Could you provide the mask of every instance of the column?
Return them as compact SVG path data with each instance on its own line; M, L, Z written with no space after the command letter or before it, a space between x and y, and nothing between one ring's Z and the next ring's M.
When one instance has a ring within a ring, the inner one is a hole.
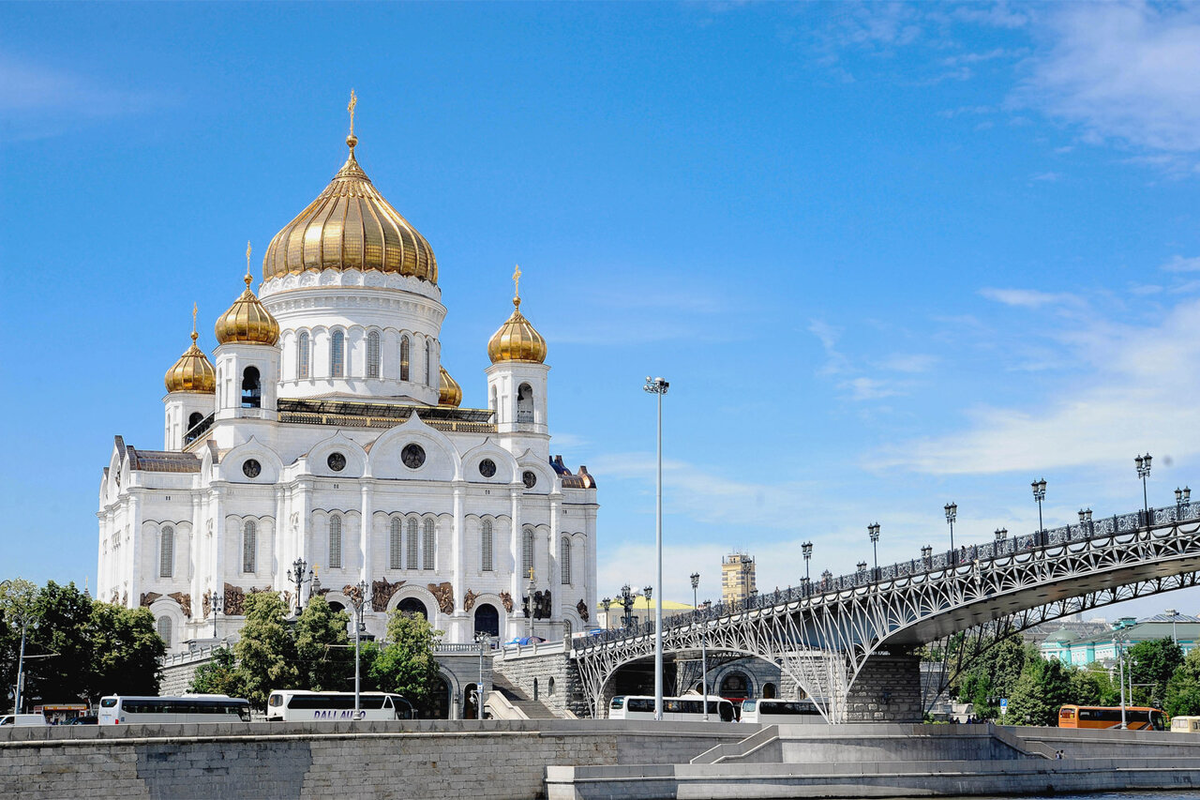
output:
M361 520L360 548L361 564L360 580L366 581L369 587L373 578L373 531L372 486L364 482L361 487L361 508L360 512ZM368 587L368 596L371 591Z
M131 539L129 547L131 559L130 564L129 601L131 608L138 608L140 604L140 594L142 581L141 558L141 551L143 539L141 528L142 522L142 507L140 491L136 493L131 491L130 496Z
M562 595L561 566L559 558L559 520L561 501L561 495L553 492L550 496L550 522L549 545L547 550L548 574L548 584L546 588L551 591L551 621L561 628L562 612Z
M511 615L515 618L520 616L521 602L524 583L528 576L522 576L521 545L521 522L520 507L521 489L513 487L510 491L511 499L511 519L510 554L513 566L510 578L510 591L514 606Z
M226 531L223 510L223 487L214 487L210 507L210 517L212 521L212 535L210 544L212 579L212 589L219 595L223 595L224 589L224 561L223 554Z
M286 497L286 490L281 486L277 484L275 488L275 517L271 572L271 586L282 588L286 582L286 570L285 561L280 555L286 551L284 547L285 533L288 527Z
M201 620L201 616L203 612L203 602L202 597L204 592L201 562L201 544L204 538L203 504L201 497L198 493L192 493L191 498L191 533L188 544L189 586L192 613L190 623L195 623ZM193 629L192 638L199 638Z
M465 517L464 506L465 484L455 484L453 488L453 517L452 540L452 582L454 589L454 600L455 614L464 613L462 598L466 588L464 584L466 571L465 554Z

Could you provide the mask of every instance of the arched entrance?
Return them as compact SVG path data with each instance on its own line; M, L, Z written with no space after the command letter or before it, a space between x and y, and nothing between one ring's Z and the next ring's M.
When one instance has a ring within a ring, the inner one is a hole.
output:
M762 691L762 695L764 699L775 699L777 694L776 684L768 682L764 684Z
M398 608L401 612L405 613L418 615L428 620L429 616L427 608L421 600L415 597L408 597L401 600L398 605Z
M477 634L483 634L494 637L499 637L499 612L496 607L488 603L481 603L476 606L474 618L474 632Z
M463 719L478 719L477 691L476 693L477 684L471 683L464 688L462 701L463 715Z
M731 671L724 676L721 680L718 693L721 696L733 700L746 699L750 694L750 684L746 675L739 671Z
M435 683L435 687L426 710L426 718L439 719L450 719L450 687L444 677L439 676Z

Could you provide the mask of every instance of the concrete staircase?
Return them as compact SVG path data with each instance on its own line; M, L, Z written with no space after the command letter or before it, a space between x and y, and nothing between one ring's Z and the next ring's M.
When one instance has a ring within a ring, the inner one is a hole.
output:
M555 719L560 718L553 711L539 701L532 700L523 692L508 681L503 675L493 672L492 688L485 705L495 719Z

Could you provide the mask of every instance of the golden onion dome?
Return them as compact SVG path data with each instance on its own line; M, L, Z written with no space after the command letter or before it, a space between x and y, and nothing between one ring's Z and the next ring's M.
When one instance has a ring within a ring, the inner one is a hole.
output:
M263 262L263 281L309 270L373 270L416 277L437 285L438 273L436 259L429 243L375 188L356 160L354 152L358 139L352 133L346 140L350 148L348 159L322 193L272 239Z
M492 363L515 361L544 363L547 353L546 341L527 319L519 312L520 299L519 296L513 298L514 310L508 319L493 335L488 343L487 352Z
M214 394L216 386L215 370L204 353L197 345L198 334L193 330L191 336L192 344L166 373L164 380L168 393L184 392Z
M280 335L280 327L277 321L263 306L250 288L252 277L248 272L244 277L246 289L225 314L218 318L215 327L216 338L220 344L241 343L276 345Z
M444 367L439 366L439 393L438 404L444 406L457 407L461 405L463 395L461 387L450 375Z

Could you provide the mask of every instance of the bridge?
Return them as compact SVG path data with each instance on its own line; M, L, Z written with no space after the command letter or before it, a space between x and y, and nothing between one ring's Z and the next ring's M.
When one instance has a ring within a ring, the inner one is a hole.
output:
M963 633L955 648L942 647L945 656L964 663L999 638L1054 619L1119 602L1196 585L1200 574L1200 501L1099 519L935 554L925 547L921 558L816 581L804 581L798 586L673 617L663 623L663 648L677 659L698 658L702 640L710 652L737 653L772 661L815 701L830 723L875 719L920 719L919 659L913 652L920 646ZM597 717L602 717L614 674L622 667L653 656L655 639L652 623L579 638L569 643L586 699Z

